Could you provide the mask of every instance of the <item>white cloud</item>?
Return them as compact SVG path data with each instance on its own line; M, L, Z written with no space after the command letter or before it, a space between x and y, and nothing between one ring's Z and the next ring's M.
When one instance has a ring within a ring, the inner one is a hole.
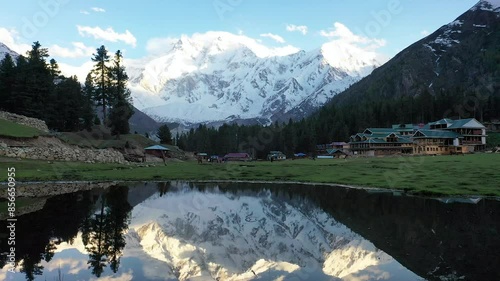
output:
M20 41L18 33L15 29L8 29L1 27L0 28L0 41L12 50L19 54L24 55L31 49L31 45L23 43L20 43L21 39Z
M102 13L106 12L106 10L102 8L98 7L92 7L91 10L95 12L102 12Z
M286 26L286 30L291 32L298 31L296 32L300 32L304 35L306 35L308 32L308 27L303 25L299 26L291 24L290 24Z
M62 47L58 45L53 45L49 47L50 54L57 57L70 58L88 57L90 58L95 51L95 48L87 46L84 43L80 42L72 42L73 48L68 48Z
M121 41L125 43L134 47L135 49L137 42L137 40L133 34L128 30L123 33L118 33L113 30L113 28L109 27L105 30L97 26L95 27L83 26L77 25L78 31L80 35L86 37L86 36L90 37L94 37L96 39L100 39L112 42L116 42Z
M278 47L269 47L261 43L259 39L250 38L244 35L238 35L226 32L210 31L205 33L196 33L190 36L186 35L183 35L179 38L152 38L147 42L146 49L149 54L165 53L172 49L173 45L180 40L185 43L193 42L197 42L196 46L191 46L198 50L205 46L209 47L217 40L222 40L220 44L225 47L230 48L234 46L244 45L254 52L259 57L284 56L296 53L301 50L295 46L289 45Z
M63 75L67 77L74 76L76 75L80 83L84 83L86 77L88 73L92 70L93 66L93 62L90 60L79 66L70 65L62 62L58 62L59 67Z
M376 51L380 48L386 45L385 39L371 38L362 35L354 34L351 30L341 23L335 22L334 27L326 31L322 29L319 34L331 40L322 45L322 51L325 58L331 66L342 69L351 75L367 76L373 70L373 66L379 65L387 61L388 57Z
M153 38L149 40L148 41L146 45L146 49L148 53L153 54L164 52L170 50L172 44L173 44L179 40L178 38L173 38L169 37L167 38Z
M427 30L422 30L420 33L421 35L426 36L430 34Z
M264 34L260 34L261 37L266 37L270 38L279 43L285 43L285 41L281 36L274 34L270 33L266 33Z
M85 15L89 15L90 13L88 11L84 10L80 10L80 13Z
M369 38L364 36L355 34L348 28L343 24L338 22L334 22L334 27L327 31L323 30L320 31L320 35L328 38L333 40L331 41L339 41L353 45L371 51L375 50L386 45L386 40L382 39L373 38Z

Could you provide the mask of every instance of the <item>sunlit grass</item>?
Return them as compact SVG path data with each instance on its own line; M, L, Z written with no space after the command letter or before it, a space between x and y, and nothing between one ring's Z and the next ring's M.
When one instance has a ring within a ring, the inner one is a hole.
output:
M211 180L288 181L343 184L367 187L374 187L404 190L409 192L427 195L445 194L450 195L479 195L500 196L500 177L499 168L500 154L475 154L463 156L438 156L379 158L323 159L314 161L309 159L266 162L237 162L221 164L209 163L198 164L194 161L163 164L142 168L137 165L103 164L56 162L50 164L41 161L4 159L0 161L0 168L4 171L11 166L15 167L17 172L16 177L17 181L80 180L92 180L97 181L120 180L140 181L147 180ZM6 181L6 172L0 175L0 180Z

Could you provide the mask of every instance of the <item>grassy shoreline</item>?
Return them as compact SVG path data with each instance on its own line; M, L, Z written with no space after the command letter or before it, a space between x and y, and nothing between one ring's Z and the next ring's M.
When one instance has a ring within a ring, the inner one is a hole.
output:
M0 169L5 172L0 174L0 182L7 181L7 167L16 167L16 181L21 182L58 181L160 181L164 180L209 181L237 181L296 182L322 184L334 184L358 187L379 188L404 191L413 194L432 196L442 195L463 196L500 196L499 154L473 154L464 156L427 156L380 158L325 159L313 161L309 159L268 162L258 162L216 164L208 163L198 164L194 161L180 162L169 162L166 167L162 164L146 167L138 165L96 164L65 162L55 162L50 164L45 161L23 160L4 158L0 159Z

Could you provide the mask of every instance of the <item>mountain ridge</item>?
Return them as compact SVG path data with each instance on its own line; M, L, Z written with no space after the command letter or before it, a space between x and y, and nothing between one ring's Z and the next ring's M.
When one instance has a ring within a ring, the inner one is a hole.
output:
M6 56L4 55L8 54L15 60L16 57L17 59L18 54L12 50L4 44L1 41L0 44L0 60L1 60Z
M158 121L190 123L240 119L265 118L269 120L279 119L281 115L297 107L304 108L304 117L311 110L319 107L335 95L363 77L380 65L376 58L376 54L367 52L365 56L357 56L363 51L359 49L342 56L335 56L335 51L346 50L346 46L337 46L331 43L309 52L302 51L278 56L255 42L244 42L253 39L224 32L211 32L182 38L166 47L167 51L153 59L131 62L128 69L134 101L137 106Z

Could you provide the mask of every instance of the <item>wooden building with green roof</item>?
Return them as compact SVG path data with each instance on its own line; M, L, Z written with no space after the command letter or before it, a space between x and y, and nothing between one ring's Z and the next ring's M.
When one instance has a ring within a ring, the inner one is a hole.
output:
M410 154L433 155L464 153L478 151L482 150L486 148L486 127L474 118L454 120L445 118L440 120L419 126L411 124L406 124L394 125L390 128L367 128L361 133L356 134L350 137L350 150L354 155L375 156L401 154Z

